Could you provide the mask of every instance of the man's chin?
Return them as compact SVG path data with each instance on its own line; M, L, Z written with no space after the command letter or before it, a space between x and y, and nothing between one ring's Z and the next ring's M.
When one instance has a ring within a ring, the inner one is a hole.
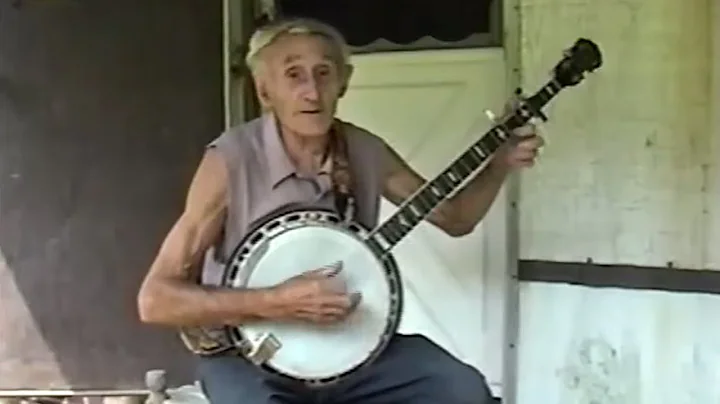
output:
M310 137L317 137L326 135L330 130L332 122L309 122L298 124L293 130L300 135Z
M328 130L324 131L308 130L304 131L296 131L297 135L298 135L305 138L319 138L327 135L328 134Z

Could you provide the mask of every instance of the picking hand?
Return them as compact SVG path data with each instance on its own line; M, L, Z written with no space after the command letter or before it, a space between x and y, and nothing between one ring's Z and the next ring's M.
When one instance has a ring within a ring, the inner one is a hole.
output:
M281 316L290 319L298 319L315 323L334 323L342 320L356 308L362 296L358 293L348 294L345 283L338 275L342 269L342 265L339 263L335 265L305 272L289 279L276 287L281 300L287 302L286 309Z

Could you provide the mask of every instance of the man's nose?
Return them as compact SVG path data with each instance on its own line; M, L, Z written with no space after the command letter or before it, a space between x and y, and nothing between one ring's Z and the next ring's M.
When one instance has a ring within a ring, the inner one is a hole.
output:
M318 101L320 98L321 91L319 82L313 78L309 78L305 84L305 92L304 90L305 98L311 101Z

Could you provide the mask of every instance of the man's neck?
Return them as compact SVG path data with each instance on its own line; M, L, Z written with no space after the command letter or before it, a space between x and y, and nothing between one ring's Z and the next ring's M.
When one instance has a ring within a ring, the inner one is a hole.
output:
M318 171L324 163L328 156L330 133L320 136L315 136L311 137L299 135L287 128L280 126L281 136L286 150L291 159L302 171Z

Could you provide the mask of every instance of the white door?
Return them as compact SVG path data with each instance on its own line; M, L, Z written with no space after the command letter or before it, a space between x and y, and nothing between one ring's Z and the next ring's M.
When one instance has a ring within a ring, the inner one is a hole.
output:
M487 107L497 112L505 101L505 66L501 49L470 49L357 55L353 60L355 70L350 89L340 104L340 117L361 126L386 139L415 169L428 178L435 175L491 126L482 112ZM495 394L501 395L504 312L504 276L506 267L504 200L500 196L487 220L472 234L461 239L451 238L428 224L421 225L395 249L395 254L403 274L406 291L406 305L401 333L422 333L451 352L460 359L476 367L486 375ZM395 209L383 200L382 220Z

